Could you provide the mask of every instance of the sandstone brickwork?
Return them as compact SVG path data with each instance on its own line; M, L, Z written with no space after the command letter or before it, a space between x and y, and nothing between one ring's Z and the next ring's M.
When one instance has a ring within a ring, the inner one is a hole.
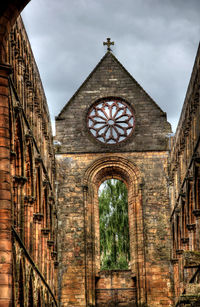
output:
M192 74L175 137L168 142L171 129L164 113L110 52L106 54L94 70L57 117L57 130L56 141L59 204L57 209L55 193L56 169L49 112L40 77L21 18L16 19L29 0L9 0L0 2L0 307L15 306L95 306L119 304L127 306L200 306L200 248L199 244L200 190L200 172L199 121L200 117L199 96L200 74L200 48L198 50ZM122 179L128 188L130 246L131 254L130 271L101 271L100 264L98 189L101 183L108 178ZM132 135L121 143L109 146L98 141L91 135L86 124L88 108L103 98L121 99L132 108L135 118L135 128Z
M0 160L1 164L0 177L0 200L1 204L0 209L1 232L0 261L0 306L10 306L16 302L16 306L28 306L57 305L56 297L57 243L57 235L56 208L54 192L55 178L55 162L51 126L47 103L38 71L22 21L20 16L13 27L6 45L6 61L10 65L1 65L0 84L1 89L0 110L1 133L0 146Z
M96 295L96 305L100 307L113 306L119 305L131 307L137 307L137 296L135 279L131 275L131 270L113 270L111 271L101 271L99 275L96 279L95 287Z
M192 304L189 306L197 306L199 299L199 270L200 260L199 256L200 248L199 242L200 218L200 158L200 148L199 144L200 134L199 122L200 112L200 95L199 91L200 77L200 47L197 54L192 74L176 133L172 141L172 148L170 158L170 180L171 220L171 228L173 244L171 259L174 271L174 295L177 306L184 306L187 304Z
M59 230L59 261L60 265L58 290L62 306L95 306L95 281L100 275L99 226L98 196L98 188L105 179L112 178L121 179L126 183L128 190L131 261L130 265L132 277L136 279L138 303L146 303L150 306L171 306L170 265L170 236L169 217L170 211L167 186L168 142L168 135L171 131L170 125L166 120L166 115L144 91L112 54L108 52L61 112L58 117L56 127L57 131L56 140L60 143L57 147L57 158L59 185L59 203L58 208ZM99 142L89 133L86 122L88 108L100 98L117 97L123 99L133 108L135 116L135 130L131 137L125 141L115 145L107 145Z
M166 115L159 107L125 69L111 53L106 54L90 75L62 110L57 118L57 140L61 142L61 151L66 152L117 152L138 151L167 150L168 146L168 140L165 136L172 131L169 124L166 120ZM105 97L118 97L122 98L130 104L134 111L136 121L135 126L134 137L124 142L120 143L114 147L104 146L100 143L95 141L88 131L86 121L88 109L94 102Z

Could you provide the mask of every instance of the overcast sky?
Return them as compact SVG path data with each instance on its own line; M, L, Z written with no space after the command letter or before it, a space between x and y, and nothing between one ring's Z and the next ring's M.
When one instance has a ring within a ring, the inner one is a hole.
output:
M175 131L186 92L200 38L200 0L56 0L32 0L24 10L22 15L44 86L52 120L56 116L100 60L107 49L102 45L108 36L116 43L112 49L114 54L123 65L167 114L168 120Z

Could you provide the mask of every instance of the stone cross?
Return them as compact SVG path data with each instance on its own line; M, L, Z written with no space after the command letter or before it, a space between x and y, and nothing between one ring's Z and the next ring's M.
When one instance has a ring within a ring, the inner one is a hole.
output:
M107 51L111 51L111 50L110 46L115 44L113 43L115 42L111 42L109 37L108 39L107 37L107 42L103 42L103 45L107 45Z

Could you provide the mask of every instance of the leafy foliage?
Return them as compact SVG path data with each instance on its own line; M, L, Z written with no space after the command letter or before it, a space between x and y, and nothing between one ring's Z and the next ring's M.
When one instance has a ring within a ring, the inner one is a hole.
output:
M104 188L100 188L99 197L100 228L100 242L101 264L101 269L128 269L128 263L130 259L129 227L128 218L128 205L127 190L125 185L122 181L111 179L104 182Z

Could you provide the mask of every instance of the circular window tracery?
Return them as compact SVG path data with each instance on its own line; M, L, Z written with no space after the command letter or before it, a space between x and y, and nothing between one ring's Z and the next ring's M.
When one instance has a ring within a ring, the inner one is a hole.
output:
M131 135L134 129L135 124L135 120L133 112L129 106L123 101L119 99L105 99L99 102L92 106L92 107L89 111L87 119L87 124L90 131L93 136L98 140L103 143L108 144L116 144L121 142Z

